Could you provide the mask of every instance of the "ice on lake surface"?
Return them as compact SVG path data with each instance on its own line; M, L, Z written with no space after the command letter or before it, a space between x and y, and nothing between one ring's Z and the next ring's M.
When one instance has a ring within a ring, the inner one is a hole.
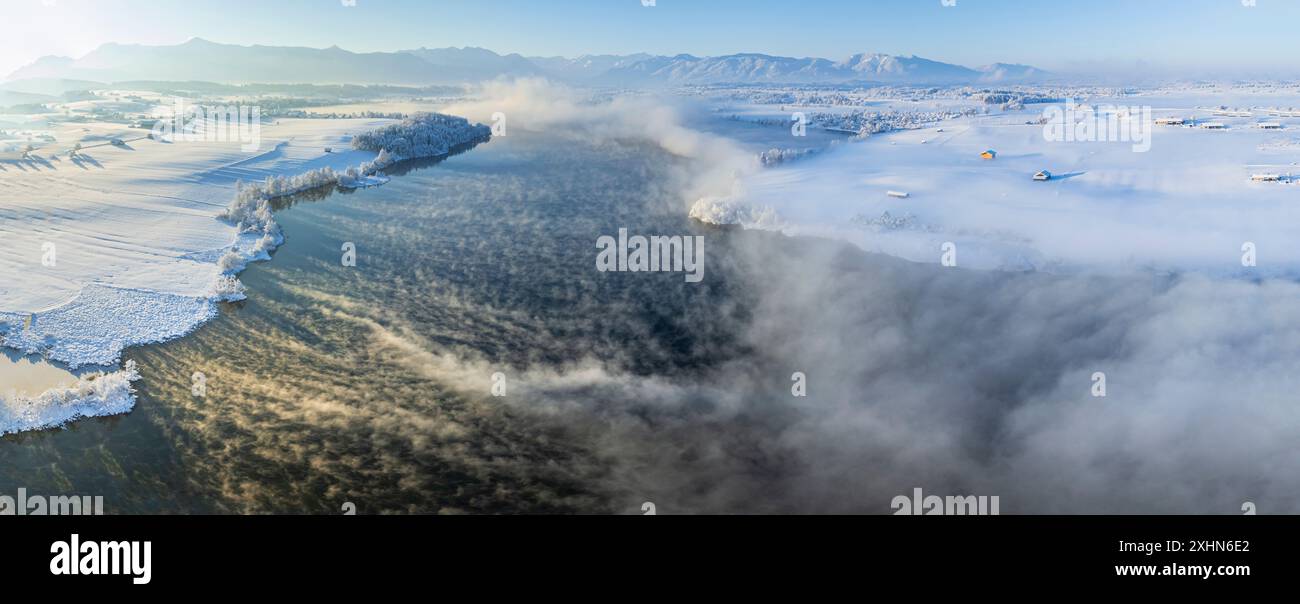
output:
M51 389L68 387L78 382L78 377L68 370L34 355L22 355L7 349L0 357L0 400L9 400L11 393L28 396L34 396Z

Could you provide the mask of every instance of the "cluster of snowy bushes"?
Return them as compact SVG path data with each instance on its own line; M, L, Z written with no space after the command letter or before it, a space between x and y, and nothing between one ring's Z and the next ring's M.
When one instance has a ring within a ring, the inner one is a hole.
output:
M276 197L294 193L312 188L302 183L333 177L328 181L322 180L317 186L337 182L337 177L329 167L307 173L313 176L298 183L302 188L295 189L283 176L267 178L265 183L246 184L241 181L236 183L236 195L219 218L236 224L240 234L260 234L252 252L252 257L245 259L234 250L229 251L217 262L224 273L237 272L249 260L258 259L272 251L282 240L280 228L274 220L269 202Z
M859 227L877 232L907 230L933 231L932 228L919 222L918 218L913 213L906 213L899 216L895 216L886 211L877 217L871 217L864 214L857 214L850 219L850 223Z
M222 274L217 279L212 288L211 295L215 300L231 302L238 301L246 299L245 287L237 278L229 274Z
M365 184L364 179L402 160L385 149L380 149L376 159L368 162L364 162L358 166L350 167L338 175L337 181L340 186L349 187L357 187Z
M781 228L783 222L773 209L767 206L757 207L728 196L704 196L695 202L689 212L689 217L707 224L722 225L740 225L746 228L761 228L775 230Z
M816 154L819 150L814 148L800 149L787 148L785 149L773 148L759 154L759 160L762 165L767 166L772 166L801 159Z
M385 150L402 159L411 159L433 157L448 154L453 147L489 139L491 134L490 128L480 124L472 124L464 118L434 113L421 113L403 121L353 138L352 145L355 149L373 151Z

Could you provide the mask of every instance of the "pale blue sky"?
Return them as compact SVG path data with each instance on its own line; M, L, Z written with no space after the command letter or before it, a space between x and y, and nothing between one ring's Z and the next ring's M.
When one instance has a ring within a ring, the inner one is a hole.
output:
M998 61L1026 63L1058 71L1099 71L1143 65L1190 75L1264 75L1283 70L1287 76L1300 75L1300 0L1258 0L1253 8L1237 0L956 0L956 6L943 6L941 0L658 0L655 7L643 7L641 0L356 0L356 7L344 7L341 0L0 0L0 22L10 35L0 36L0 75L49 53L79 57L104 42L175 44L196 36L227 43L342 47L354 51L388 51L415 47L476 46L528 55L567 55L640 52L708 55L746 52L839 58L858 52L910 54L972 66Z

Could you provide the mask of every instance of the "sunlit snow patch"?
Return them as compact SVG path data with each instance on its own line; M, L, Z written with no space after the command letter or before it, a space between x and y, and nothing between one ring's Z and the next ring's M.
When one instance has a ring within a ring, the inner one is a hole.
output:
M72 420L84 417L115 415L130 411L136 400L130 383L140 377L133 361L128 361L122 370L108 373L98 373L82 377L76 384L69 387L52 389L36 397L30 397L23 395L13 396L0 393L0 435L62 426Z

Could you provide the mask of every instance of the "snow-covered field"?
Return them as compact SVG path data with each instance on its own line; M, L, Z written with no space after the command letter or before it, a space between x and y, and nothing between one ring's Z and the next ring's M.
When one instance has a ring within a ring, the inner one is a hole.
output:
M1142 268L1264 275L1300 274L1300 184L1285 177L1300 174L1300 117L1281 116L1264 108L1300 106L1300 95L1216 90L1207 92L1159 91L1119 98L1089 98L1087 103L1151 107L1154 118L1179 117L1223 124L1226 129L1152 125L1149 151L1136 153L1133 142L1048 141L1039 122L1049 104L942 121L919 128L876 134L858 142L833 146L820 153L752 172L739 178L731 194L701 199L691 211L702 220L844 239L864 248L922 262L940 263L946 243L954 243L957 266L975 268L1076 270ZM1221 106L1254 108L1252 117L1236 117L1211 109ZM1243 267L1244 245L1253 244L1258 266ZM1281 175L1283 182L1254 182L1252 175ZM1045 183L1031 178L1042 169L1053 174ZM996 160L980 159L981 152L997 150ZM1259 123L1281 124L1281 130L1261 129Z
M0 249L0 274L19 276L0 285L0 319L9 323L8 344L39 353L50 339L49 358L73 365L114 363L123 347L183 334L212 314L207 299L220 272L215 261L238 241L235 226L215 218L233 197L236 180L259 181L274 175L292 175L326 166L341 169L374 159L375 154L347 149L348 133L371 129L383 123L378 120L285 120L264 127L262 149L254 154L241 152L238 142L160 142L146 139L134 140L121 147L110 145L83 151L78 158L61 157L0 163L0 236L7 244ZM117 321L102 321L105 312L115 312ZM32 317L26 329L17 329ZM332 145L338 152L324 153Z

